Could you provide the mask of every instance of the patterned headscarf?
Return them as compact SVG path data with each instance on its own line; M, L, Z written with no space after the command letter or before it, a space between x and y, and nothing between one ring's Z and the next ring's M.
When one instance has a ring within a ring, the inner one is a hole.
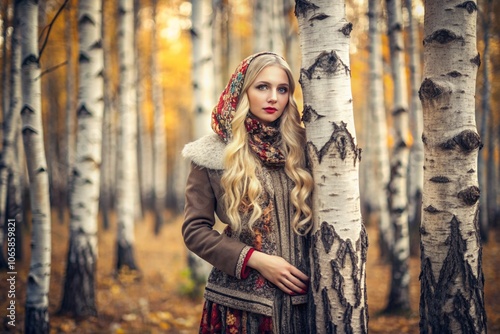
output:
M231 123L239 101L239 97L242 89L247 70L252 60L261 55L268 54L279 56L271 52L260 52L262 53L257 53L246 58L239 64L219 98L218 103L212 111L211 120L211 126L215 133L217 133L222 140L227 143L232 137L232 127Z

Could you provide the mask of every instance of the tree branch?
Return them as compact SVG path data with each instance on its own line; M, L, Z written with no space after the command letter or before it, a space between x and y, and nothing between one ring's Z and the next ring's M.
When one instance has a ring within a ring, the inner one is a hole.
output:
M50 23L43 29L40 35L40 40L43 35L44 31L47 30L47 32L41 48L40 49L39 54L39 58L41 58L43 52L48 42L49 36L54 23L68 2L70 0L65 0L61 7L60 7Z

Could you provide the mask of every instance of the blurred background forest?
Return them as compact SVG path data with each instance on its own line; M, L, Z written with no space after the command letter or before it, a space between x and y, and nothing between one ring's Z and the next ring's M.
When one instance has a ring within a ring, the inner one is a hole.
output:
M294 13L295 2L290 0L271 1L275 6L260 8L261 1L237 0L214 0L201 16L194 10L202 5L202 1L164 0L134 0L134 39L137 135L135 143L136 180L134 184L135 230L135 271L117 270L115 253L117 161L116 152L119 118L120 63L118 45L118 0L103 1L103 45L105 56L105 89L107 93L104 114L98 247L97 290L96 294L99 316L84 321L56 314L61 304L69 228L68 199L71 181L71 165L74 161L79 54L78 49L77 0L47 0L39 2L39 44L44 47L41 57L42 116L52 212L52 271L49 304L53 332L90 333L105 332L128 333L195 332L201 308L199 291L186 264L186 251L180 239L186 163L180 155L182 146L210 130L209 120L199 127L195 118L200 108L210 109L236 66L245 56L266 49L282 54L291 66L297 80L300 69L300 49L297 20ZM479 68L476 92L476 119L483 138L482 156L488 189L482 188L481 200L489 215L486 224L492 229L484 253L484 269L486 280L486 301L491 332L500 332L500 296L498 267L500 204L500 153L499 149L500 121L500 2L484 0L478 2L478 50L482 56L487 42L489 47L488 76ZM411 278L412 311L398 316L379 315L386 303L390 268L380 258L377 242L377 217L370 215L370 206L362 202L371 245L367 272L371 333L418 333L418 237L412 241ZM347 16L352 25L350 52L352 89L358 146L364 148L370 142L369 50L368 0L346 0ZM1 0L0 72L2 83L0 120L4 124L10 101L10 67L13 1ZM24 242L16 254L18 266L18 324L22 322L29 257L30 212L27 177L23 171L21 178L23 189L23 217L17 233L24 234ZM390 65L390 52L384 11L381 23L384 97L388 128L390 129L393 88ZM162 128L164 153L163 178L155 174L154 159L158 128ZM420 42L423 34L424 5L421 1L409 1ZM211 51L213 69L208 74L196 68L204 60L198 58L208 46ZM195 44L201 33L199 24L210 21L208 44ZM361 195L367 187L371 177L363 177L371 165L361 160ZM405 45L409 43L409 11L405 3L403 10ZM22 141L19 133L16 155L20 166L24 164ZM156 203L158 182L165 187L160 204ZM302 102L300 85L297 85L296 98L301 110ZM273 22L269 31L262 31L266 18ZM410 67L407 66L408 93L411 97ZM5 311L6 299L2 291L0 298L1 309ZM392 132L388 130L387 148L393 145ZM485 85L491 89L485 101ZM4 330L16 330L6 325L4 317ZM204 87L202 95L196 95L200 87ZM1 292L5 283L2 271ZM422 55L421 42L416 49ZM406 57L409 65L411 54L407 52ZM1 126L0 137L6 132Z

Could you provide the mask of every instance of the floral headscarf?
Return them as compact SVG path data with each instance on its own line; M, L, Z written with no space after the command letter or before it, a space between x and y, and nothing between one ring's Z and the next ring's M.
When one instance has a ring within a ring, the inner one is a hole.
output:
M260 52L262 53L257 53L246 58L240 63L231 77L227 85L221 94L218 103L212 111L211 120L211 126L215 133L217 133L222 140L227 143L232 137L232 121L237 106L247 70L252 60L261 55L268 54L279 56L271 52Z

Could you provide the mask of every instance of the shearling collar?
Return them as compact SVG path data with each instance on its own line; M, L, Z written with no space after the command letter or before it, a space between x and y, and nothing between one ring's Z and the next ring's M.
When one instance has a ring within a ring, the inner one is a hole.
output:
M182 151L182 156L191 160L195 164L209 169L220 170L224 170L223 156L226 145L219 137L217 134L213 133L200 138L193 142L186 144Z

